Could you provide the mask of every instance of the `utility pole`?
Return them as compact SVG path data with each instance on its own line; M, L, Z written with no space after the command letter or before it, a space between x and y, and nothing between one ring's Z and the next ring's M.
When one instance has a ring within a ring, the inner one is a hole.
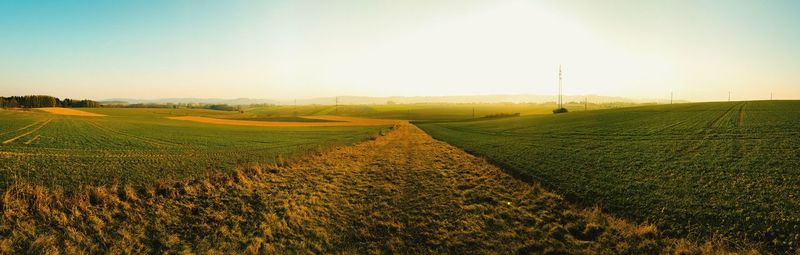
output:
M671 92L670 100L670 104L673 104L673 93L675 92Z
M732 101L731 100L731 93L729 90L728 95L728 102Z
M475 116L475 109L473 106L472 111L472 117L474 120Z
M335 99L335 114L338 114L338 96L336 96Z
M774 100L773 99L773 94L771 91L770 96L770 101Z
M588 97L586 97L584 102L585 104L585 111L588 111Z
M561 109L563 108L562 93L563 91L562 86L563 88L562 82L563 84L563 76L562 67L563 66L559 65L559 91L558 104L558 108Z

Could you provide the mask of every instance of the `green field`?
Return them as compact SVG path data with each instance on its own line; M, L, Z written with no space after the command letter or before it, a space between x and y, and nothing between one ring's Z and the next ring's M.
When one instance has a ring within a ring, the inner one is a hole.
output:
M299 127L285 128L212 125L165 119L169 116L186 115L221 117L234 117L236 112L182 109L112 109L94 108L86 111L108 115L103 117L64 116L35 111L25 112L0 110L0 186L4 187L14 183L29 182L50 186L74 187L80 185L100 185L117 181L124 184L138 184L151 183L158 180L175 180L233 171L238 165L252 163L269 163L299 153L306 153L326 146L352 143L371 138L389 126L355 127ZM283 118L274 121L295 120Z
M459 122L419 123L420 127L433 136L488 159L523 177L533 179L574 200L589 205L599 205L611 212L637 220L653 222L670 235L708 238L717 235L763 244L778 252L800 247L800 146L800 101L756 101L748 102L703 103L638 107L490 120Z
M265 119L281 117L312 115L335 115L389 119L426 120L457 120L483 117L487 115L519 113L525 115L545 114L551 113L554 103L487 103L463 104L427 103L425 104L363 105L341 105L337 107L332 105L272 106L265 106L246 108L243 113L234 113L224 116L217 116L225 118ZM565 105L576 111L604 109L632 106L636 104L628 103L580 104L573 103Z

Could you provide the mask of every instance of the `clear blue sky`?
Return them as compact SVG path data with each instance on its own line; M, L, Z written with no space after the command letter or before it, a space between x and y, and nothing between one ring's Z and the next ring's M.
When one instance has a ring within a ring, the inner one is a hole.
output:
M707 0L703 1L592 0L540 1L382 1L374 0L334 1L148 1L144 0L86 1L22 1L0 0L0 95L45 94L63 97L88 98L240 97L281 99L341 95L385 96L390 95L455 95L520 93L533 94L554 94L558 64L566 65L566 94L596 94L644 98L665 98L673 90L678 98L701 101L727 99L727 91L732 91L734 99L765 99L774 91L777 98L800 98L800 25L800 1Z

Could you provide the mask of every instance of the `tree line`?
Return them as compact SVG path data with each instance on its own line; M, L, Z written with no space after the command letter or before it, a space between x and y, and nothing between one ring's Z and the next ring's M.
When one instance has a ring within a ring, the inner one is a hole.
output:
M136 103L130 104L123 102L116 102L112 103L104 103L102 107L111 108L160 108L183 109L208 109L226 111L242 111L243 107L242 105L214 104L192 103Z
M90 100L77 100L66 98L62 100L55 97L43 95L28 95L26 96L20 96L0 97L0 107L5 108L30 108L53 107L101 107L98 102Z

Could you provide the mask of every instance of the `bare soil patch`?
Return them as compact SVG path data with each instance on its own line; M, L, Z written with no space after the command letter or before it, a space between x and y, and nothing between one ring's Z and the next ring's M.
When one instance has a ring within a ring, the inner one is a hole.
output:
M36 108L36 109L53 114L61 115L78 116L92 116L96 117L105 116L107 115L93 113L74 109L70 108L50 107L48 108Z
M271 127L319 127L342 126L366 126L393 125L399 122L395 120L374 119L338 116L304 116L304 118L324 120L329 120L333 122L290 122L268 121L239 120L229 119L222 119L205 117L191 116L182 116L178 117L168 117L168 119L189 121L210 124L246 126Z

